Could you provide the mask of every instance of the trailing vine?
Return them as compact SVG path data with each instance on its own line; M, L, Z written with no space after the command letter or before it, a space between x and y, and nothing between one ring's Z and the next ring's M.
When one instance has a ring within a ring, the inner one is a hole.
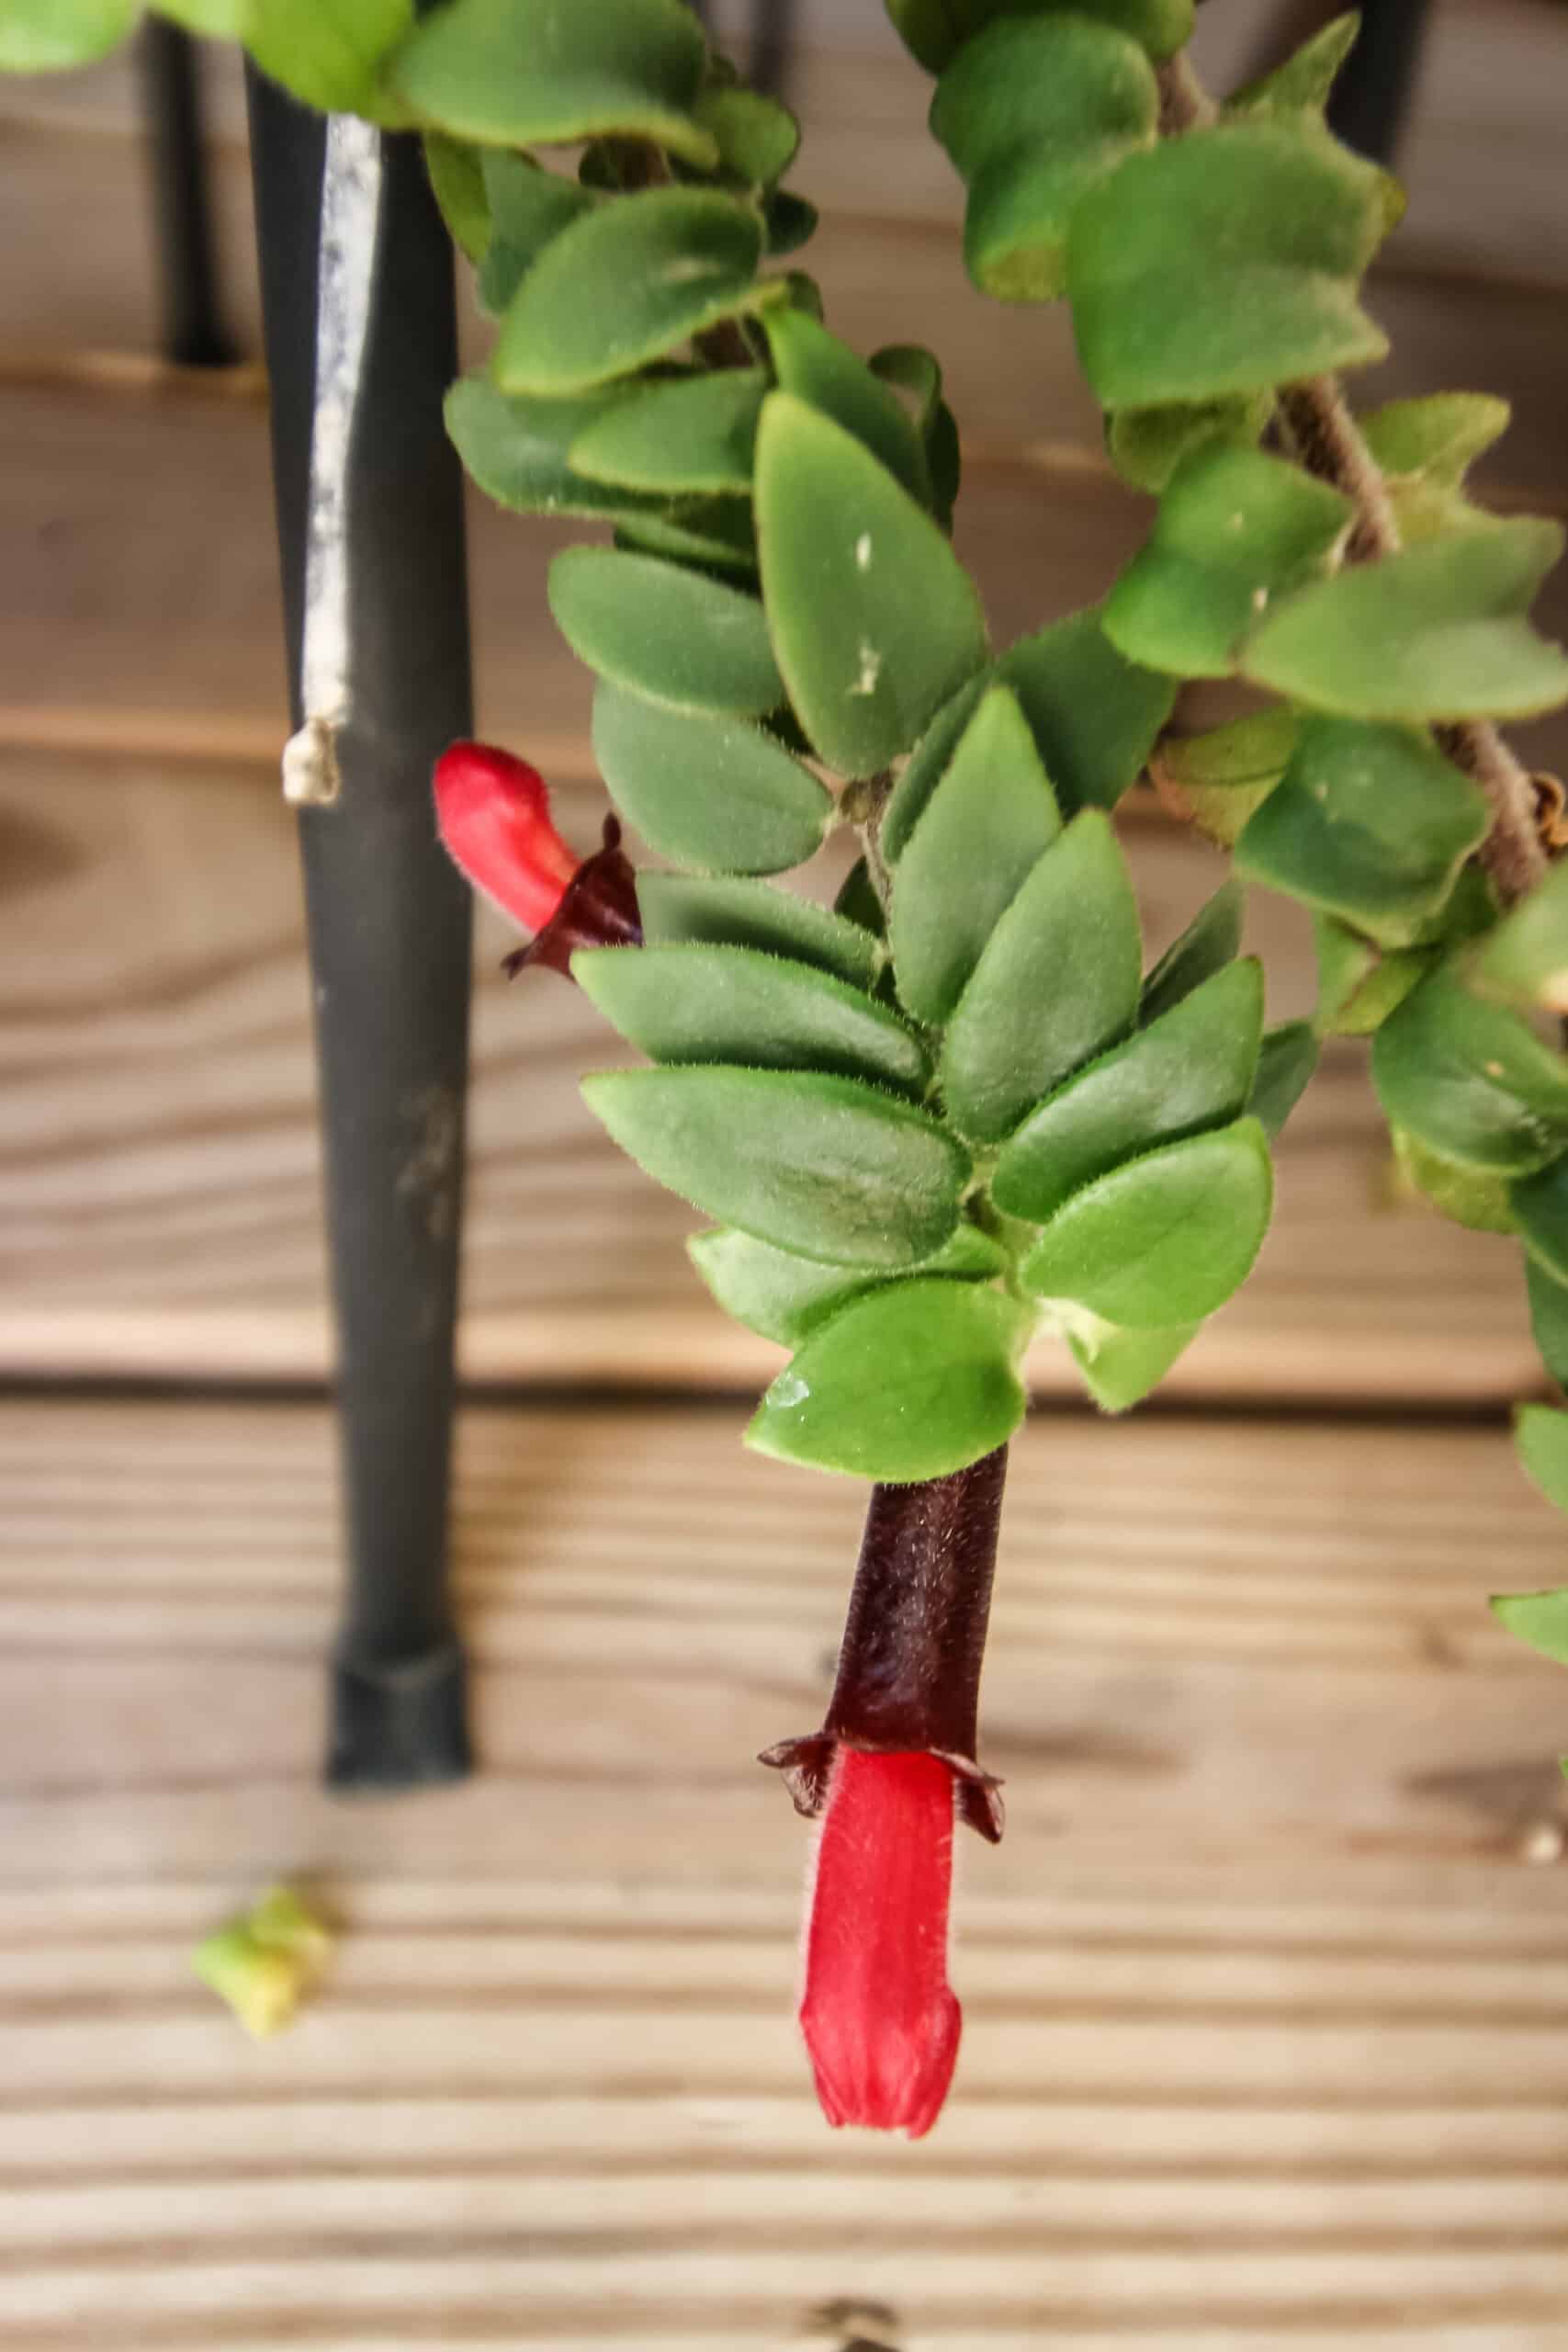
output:
M1000 1833L994 1783L976 1762L974 1710L1007 1442L1025 1413L1022 1354L1043 1329L1061 1335L1096 1403L1115 1413L1145 1396L1251 1270L1271 1211L1270 1147L1329 1037L1365 1036L1393 1148L1413 1182L1450 1217L1521 1240L1536 1338L1551 1380L1568 1385L1568 1068L1551 1022L1568 1012L1568 868L1550 862L1532 782L1497 729L1568 697L1568 663L1525 616L1562 537L1553 522L1489 516L1466 496L1466 469L1508 421L1486 394L1440 394L1352 414L1338 379L1386 354L1359 281L1403 205L1394 182L1329 136L1323 108L1356 25L1341 17L1267 78L1216 105L1186 59L1193 0L886 0L898 32L934 81L930 123L965 187L964 261L977 287L1007 303L1066 300L1116 470L1158 503L1146 543L1096 605L998 649L950 538L961 451L937 356L913 341L859 356L826 325L819 288L795 265L816 214L786 186L798 132L785 107L744 87L681 0L450 0L415 21L406 0L184 0L168 14L236 35L299 96L423 133L432 185L496 330L487 364L451 390L446 423L468 473L501 505L610 528L551 564L552 615L595 679L592 750L617 811L666 865L633 874L615 832L581 865L549 827L541 782L510 755L456 746L436 778L445 837L468 874L512 910L650 1066L586 1079L588 1103L624 1150L712 1220L691 1256L722 1309L792 1351L747 1430L762 1453L877 1481L838 1691L823 1730L770 1751L807 1811L828 1810L804 2011L829 2115L926 2129L952 2072L958 2018L931 1938L945 1906L952 1803L987 1836ZM1232 878L1151 971L1111 811L1139 778L1235 858ZM1243 879L1294 896L1314 916L1322 984L1314 1019L1265 1030L1260 967L1239 955ZM1518 1417L1526 1468L1568 1509L1568 1410L1532 1403ZM1247 713L1196 736L1169 728L1179 685L1198 677L1247 688ZM775 884L845 831L860 854L831 910ZM1523 1638L1568 1661L1568 1590L1495 1603ZM59 20L27 5L0 62L37 64ZM883 1901L900 1840L927 1860Z

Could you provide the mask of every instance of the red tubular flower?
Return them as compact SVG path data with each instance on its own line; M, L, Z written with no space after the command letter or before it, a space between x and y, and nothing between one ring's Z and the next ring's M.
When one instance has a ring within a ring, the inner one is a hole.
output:
M438 827L442 841L465 877L514 922L536 934L528 946L506 959L509 975L535 961L569 975L570 953L579 945L641 944L634 870L619 847L620 829L614 817L605 820L602 848L581 861L558 832L550 818L547 788L536 769L498 747L461 741L449 747L436 763L434 781Z
M941 2111L955 2067L962 2010L947 1982L948 1920L953 1821L953 1775L944 1761L926 1753L871 1754L843 1747L832 1774L818 1854L806 1947L806 1980L799 2015L824 2114L831 2125L854 2124L924 2136Z

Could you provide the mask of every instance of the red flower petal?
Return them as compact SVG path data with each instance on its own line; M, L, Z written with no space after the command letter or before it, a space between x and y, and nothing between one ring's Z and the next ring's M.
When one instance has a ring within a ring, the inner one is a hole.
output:
M962 2010L946 1980L953 1817L953 1775L947 1765L928 1753L872 1754L842 1747L836 1763L819 1843L807 1941L805 1989L799 2017L814 2067L818 2097L829 2123L904 2130L918 2139L933 2125L951 2083L960 2038Z
M438 826L443 842L468 880L525 930L538 933L554 915L581 863L550 821L547 789L536 770L500 748L471 742L453 744L437 761L434 780Z

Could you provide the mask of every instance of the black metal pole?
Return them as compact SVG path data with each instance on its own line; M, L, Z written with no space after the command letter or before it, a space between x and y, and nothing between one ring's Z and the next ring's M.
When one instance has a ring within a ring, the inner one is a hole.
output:
M470 895L436 842L429 780L436 754L472 728L461 473L442 427L441 399L457 368L452 256L414 138L356 132L378 186L356 388L322 425L316 451L318 283L343 247L321 237L327 126L252 71L250 116L291 702L296 731L322 715L310 707L319 685L323 481L337 457L343 707L321 738L330 747L299 820L316 1030L339 1352L338 1387L348 1544L346 1605L333 1667L328 1781L343 1789L450 1780L468 1769L463 1669L446 1575L446 1533L469 991Z
M141 56L164 322L164 356L175 364L196 368L222 368L237 356L220 317L205 152L199 55L191 35L164 18L149 16L142 26Z
M1412 95L1429 13L1428 0L1361 0L1360 25L1356 43L1329 98L1327 122L1333 133L1362 155L1385 165L1393 162Z

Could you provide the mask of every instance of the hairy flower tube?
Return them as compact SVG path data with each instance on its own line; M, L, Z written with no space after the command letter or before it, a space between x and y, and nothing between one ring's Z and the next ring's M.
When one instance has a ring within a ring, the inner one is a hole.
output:
M832 1698L821 1731L767 1749L761 1759L783 1771L800 1812L824 1816L807 1924L800 2019L827 2120L923 2135L941 2111L957 2058L962 2012L946 1977L953 1812L993 1843L1002 1833L1002 1810L996 1781L975 1759L977 1701L1006 1464L1005 1447L953 1476L914 1485L879 1485L873 1491Z
M437 821L443 843L468 882L534 938L505 961L509 975L536 962L569 976L570 955L579 946L641 944L634 870L620 847L620 827L615 817L605 819L601 849L582 861L561 837L550 819L547 787L536 769L499 747L458 741L440 756L433 777Z

